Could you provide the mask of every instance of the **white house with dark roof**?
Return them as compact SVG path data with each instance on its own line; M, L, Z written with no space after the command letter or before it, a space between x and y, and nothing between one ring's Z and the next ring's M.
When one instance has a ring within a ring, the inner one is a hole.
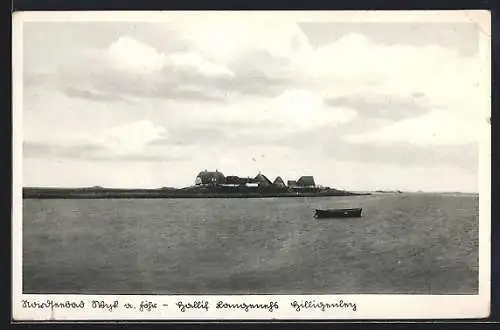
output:
M217 170L215 172L211 171L204 170L198 174L195 180L195 184L197 185L216 184L224 184L225 182L225 175Z

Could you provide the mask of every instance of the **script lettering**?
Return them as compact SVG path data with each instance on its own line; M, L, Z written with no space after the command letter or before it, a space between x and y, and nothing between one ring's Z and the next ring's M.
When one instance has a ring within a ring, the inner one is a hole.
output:
M92 300L91 305L92 308L95 309L106 309L111 312L115 309L118 308L119 304L118 301L108 302L96 300Z
M54 308L65 309L81 309L85 308L85 302L83 301L76 302L67 300L65 301L55 301L50 299L42 302L37 301L21 300L22 308L45 309L50 308L52 311Z
M337 302L326 302L318 301L313 300L300 301L302 302L292 301L291 306L298 312L304 309L318 309L324 312L325 311L331 309L350 309L353 311L357 311L356 303L351 302L347 302L340 300Z
M248 312L251 310L260 309L269 310L267 311L272 312L275 310L279 309L279 307L278 302L270 302L265 304L253 303L248 303L244 302L240 303L229 303L222 301L218 301L217 306L216 304L216 309L238 309L246 311L244 312Z
M152 302L148 301L141 301L139 308L140 313L141 312L145 311L149 312L153 310L158 308L157 303Z
M176 304L176 305L180 310L181 312L185 312L187 308L188 309L203 309L207 311L209 310L209 306L208 301L202 301L186 302L178 301Z

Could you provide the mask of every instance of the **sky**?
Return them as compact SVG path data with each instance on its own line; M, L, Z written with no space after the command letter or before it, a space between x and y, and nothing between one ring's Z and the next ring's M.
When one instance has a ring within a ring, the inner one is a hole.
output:
M366 23L259 19L254 16L228 15L203 19L168 22L24 22L23 30L23 186L95 186L132 188L179 187L193 185L198 171L216 169L227 175L254 176L260 171L272 180L279 175L285 180L294 180L303 175L314 175L317 184L351 190L397 189L415 191L478 191L478 140L481 118L476 110L485 97L479 91L482 63L479 57L479 31L474 23Z

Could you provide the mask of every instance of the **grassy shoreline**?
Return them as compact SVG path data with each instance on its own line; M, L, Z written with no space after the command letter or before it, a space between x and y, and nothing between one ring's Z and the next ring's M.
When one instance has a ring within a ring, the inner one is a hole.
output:
M208 189L191 189L187 188L179 189L172 188L156 189L124 189L102 188L97 189L89 188L25 188L23 190L23 199L95 199L140 198L144 199L149 198L153 199L158 198L261 198L292 197L313 197L346 196L371 195L368 193L356 193L332 189L312 191L304 191L274 190L270 189L250 190L216 191Z

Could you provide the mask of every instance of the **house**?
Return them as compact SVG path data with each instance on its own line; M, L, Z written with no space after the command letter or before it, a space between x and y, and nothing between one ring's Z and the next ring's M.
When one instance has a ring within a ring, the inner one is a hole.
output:
M236 188L240 186L240 184L226 183L224 184L220 184L221 187L232 188Z
M297 181L297 186L303 188L311 188L316 186L315 183L313 176L301 176Z
M283 180L279 175L278 178L277 176L273 183L274 186L279 187L281 188L286 187L286 186Z
M272 182L264 175L260 173L254 178L254 179L257 184L261 187L266 187L272 185Z
M197 175L195 182L196 185L217 184L224 184L226 181L225 175L217 170L215 172L204 170Z
M249 178L244 178L236 176L227 176L226 179L226 184L245 185L246 183L250 183L255 182L255 179Z
M226 184L235 184L237 185L242 184L242 181L240 177L236 176L227 176L226 179Z
M297 187L297 181L293 180L288 180L287 184L289 188L293 188Z

